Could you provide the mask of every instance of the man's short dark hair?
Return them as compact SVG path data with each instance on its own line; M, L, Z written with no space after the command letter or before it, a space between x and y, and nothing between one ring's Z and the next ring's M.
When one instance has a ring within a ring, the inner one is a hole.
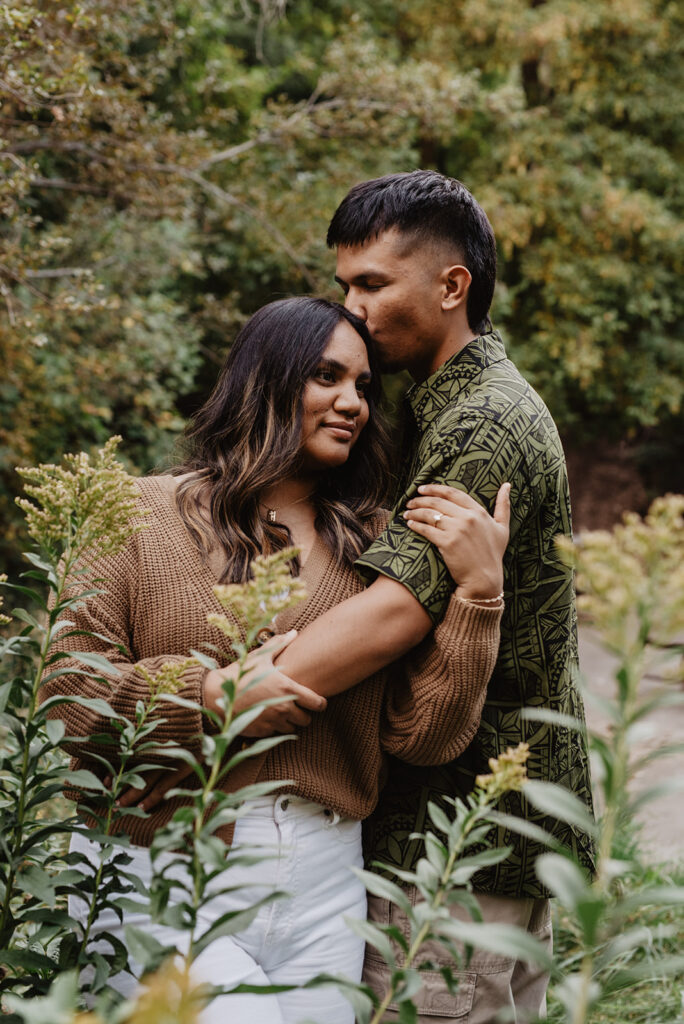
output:
M493 230L482 208L461 182L434 171L417 170L412 172L389 175L355 185L337 208L328 228L327 243L329 247L361 245L375 238L386 230L394 228L421 241L444 241L456 248L472 277L466 308L470 329L479 333L489 327L489 313L496 277L496 248Z

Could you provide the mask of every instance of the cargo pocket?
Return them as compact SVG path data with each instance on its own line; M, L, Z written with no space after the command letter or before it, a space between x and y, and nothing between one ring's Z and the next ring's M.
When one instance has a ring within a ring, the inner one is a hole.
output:
M444 979L438 971L425 971L420 973L424 983L413 999L419 1014L425 1017L445 1017L456 1020L466 1020L472 1009L477 977L477 973L465 971L454 971L453 975L459 985L454 995L447 991ZM390 979L390 973L385 962L374 949L367 947L362 981L368 985L381 997L386 990ZM398 1013L399 1006L391 1002L388 1009Z
M423 985L413 999L420 1015L466 1020L472 1009L478 973L472 971L453 971L453 977L459 982L455 994L448 993L444 979L438 970L421 971ZM390 983L390 971L380 954L372 946L366 945L363 979L381 999L384 995ZM368 920L374 923L395 925L408 940L409 927L407 917L399 908L378 897L369 895L368 906ZM421 952L421 959L448 965L452 964L444 949L428 944ZM398 1013L398 1005L392 1002L388 1009Z

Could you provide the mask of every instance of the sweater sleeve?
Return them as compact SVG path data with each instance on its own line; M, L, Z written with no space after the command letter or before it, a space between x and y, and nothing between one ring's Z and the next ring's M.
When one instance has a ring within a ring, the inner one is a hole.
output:
M53 662L45 672L39 696L42 703L54 696L100 698L105 700L116 713L135 721L137 702L146 703L151 698L148 683L135 666L141 666L154 676L165 664L179 664L189 659L189 653L172 652L139 659L135 657L132 640L136 585L140 562L137 538L133 537L124 551L115 556L95 559L89 564L87 576L76 576L66 581L70 591L77 593L92 585L103 592L84 598L60 617L72 624L58 632L51 648L52 653L63 652L66 656ZM160 743L172 740L196 754L200 752L204 717L201 712L203 680L207 669L194 663L182 672L179 695L197 706L195 710L164 701L159 702L155 717L162 720L148 738ZM104 754L114 748L90 741L69 744L68 737L86 737L101 734L118 735L110 717L74 702L66 701L48 709L48 717L61 719L65 725L67 741L63 745L70 754L82 757L90 752ZM102 655L118 669L118 675L87 666L77 658L69 656L70 652ZM157 760L168 765L168 759L151 757L146 751L143 760ZM84 632L71 636L75 630Z
M447 763L457 757L469 744L477 731L488 685L498 654L499 630L504 606L484 607L462 600L455 593L451 598L443 620L430 636L402 661L403 674L387 685L381 737L382 746L388 753L413 764L430 765Z

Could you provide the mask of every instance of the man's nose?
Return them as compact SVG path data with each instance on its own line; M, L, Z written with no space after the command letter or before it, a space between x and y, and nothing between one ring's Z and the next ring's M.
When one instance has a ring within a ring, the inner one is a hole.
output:
M362 295L355 288L349 288L345 298L345 308L361 319L365 322L367 319L367 313Z

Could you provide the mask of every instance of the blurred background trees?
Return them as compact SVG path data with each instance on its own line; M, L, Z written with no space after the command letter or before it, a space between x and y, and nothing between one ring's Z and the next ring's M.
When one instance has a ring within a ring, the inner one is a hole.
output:
M16 466L50 460L121 432L130 464L143 472L166 460L185 419L206 393L236 329L257 306L281 295L314 291L334 297L334 257L323 244L327 221L350 185L364 178L423 165L460 178L482 202L498 235L500 270L493 315L513 358L546 399L564 435L587 525L661 490L683 490L682 401L684 396L682 172L684 15L680 4L658 0L318 0L40 0L0 8L0 516L5 526L0 562L11 562L17 545ZM593 468L599 475L592 502L581 501ZM621 458L628 476L606 479Z

